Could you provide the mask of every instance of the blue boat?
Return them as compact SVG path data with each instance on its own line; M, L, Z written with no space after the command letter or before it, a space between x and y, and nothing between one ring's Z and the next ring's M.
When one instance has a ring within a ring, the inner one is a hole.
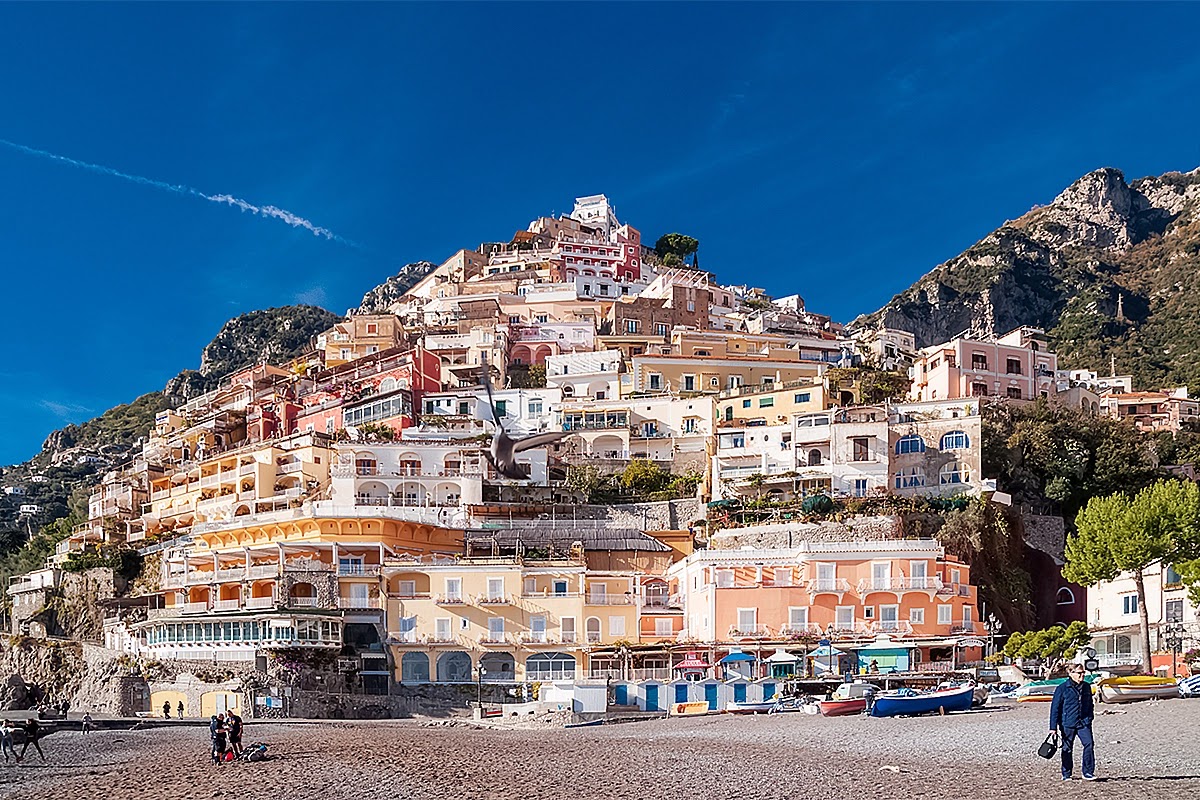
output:
M911 689L901 689L894 692L877 695L870 714L875 717L910 716L922 714L970 710L975 687L968 685L930 692L917 692Z

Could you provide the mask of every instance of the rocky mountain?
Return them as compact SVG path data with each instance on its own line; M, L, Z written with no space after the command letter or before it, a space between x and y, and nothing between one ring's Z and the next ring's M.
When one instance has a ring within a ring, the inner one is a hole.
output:
M919 347L936 344L968 331L978 334L1003 333L1022 325L1041 327L1051 335L1063 366L1107 371L1113 359L1118 373L1132 373L1139 386L1189 385L1200 388L1200 276L1200 169L1127 182L1120 171L1106 167L1083 176L1047 205L1008 222L958 256L940 264L874 314L855 319L854 328L882 324L914 333Z
M413 286L438 267L429 261L419 261L407 264L399 270L397 274L391 277L365 294L358 308L358 313L382 313L387 311L390 306L398 300Z
M242 368L264 361L279 363L298 356L310 347L313 337L340 321L341 317L317 306L297 305L250 312L234 318L224 324L214 339L202 351L199 369L183 371L168 383L164 391L171 398L185 401L217 387L221 379Z

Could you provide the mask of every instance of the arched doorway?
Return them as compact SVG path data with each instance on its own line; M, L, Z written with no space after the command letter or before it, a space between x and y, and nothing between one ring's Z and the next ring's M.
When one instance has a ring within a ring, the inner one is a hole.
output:
M568 654L557 652L532 655L526 660L526 681L565 681L574 679L576 670L576 661L574 657Z
M406 683L428 683L430 679L430 664L428 656L424 653L410 652L403 655L401 661L401 682Z
M472 662L470 656L464 651L451 651L442 654L437 660L437 681L442 682L449 682L466 683L472 681Z
M289 591L289 599L290 605L298 607L315 607L317 604L317 594L315 586L309 583L303 582L298 582L293 584Z
M515 682L515 658L509 653L487 653L481 658L480 665L486 672L483 678L483 682L494 683L510 683Z

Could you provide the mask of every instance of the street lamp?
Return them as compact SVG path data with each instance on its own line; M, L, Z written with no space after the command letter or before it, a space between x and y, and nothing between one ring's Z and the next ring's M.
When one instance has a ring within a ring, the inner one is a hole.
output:
M483 715L482 708L482 681L487 672L487 671L484 667L480 666L477 673L477 704L481 719Z
M1181 624L1172 624L1167 626L1162 630L1165 638L1165 643L1172 654L1172 676L1177 676L1177 662L1183 641L1184 629Z
M988 643L988 656L994 655L995 651L995 636L999 633L1002 628L1002 622L990 611L984 625L989 634Z

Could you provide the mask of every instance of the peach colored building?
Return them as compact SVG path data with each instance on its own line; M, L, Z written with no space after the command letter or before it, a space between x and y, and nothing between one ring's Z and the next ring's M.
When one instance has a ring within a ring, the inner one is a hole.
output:
M925 401L977 397L1003 397L1015 400L1033 400L1052 397L1056 390L1057 356L1048 350L1048 341L1043 331L1035 328L1020 328L993 340L974 339L964 336L921 350L913 366L911 395L914 400Z
M970 566L947 554L934 540L884 540L878 541L807 542L787 549L700 550L672 567L667 579L677 585L683 598L686 640L719 647L757 648L809 642L826 636L846 651L886 638L898 649L910 651L911 662L962 660L979 652L950 654L960 636L971 637L980 631L976 589L970 582Z

